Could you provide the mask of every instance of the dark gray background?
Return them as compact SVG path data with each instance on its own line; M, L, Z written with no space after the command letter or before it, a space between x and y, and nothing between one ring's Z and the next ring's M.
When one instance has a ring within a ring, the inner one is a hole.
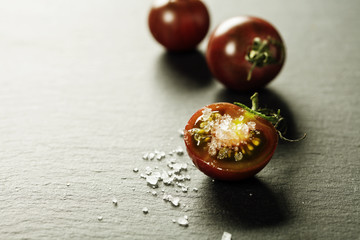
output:
M281 74L260 93L260 99L266 106L281 107L289 122L289 136L296 137L305 132L309 135L304 141L294 144L280 143L273 158L266 168L253 179L238 183L214 182L191 166L187 155L177 157L178 161L189 163L188 173L191 177L189 193L176 192L176 187L166 187L166 192L180 197L181 207L174 207L162 200L161 188L157 189L158 196L152 196L145 181L139 177L146 166L166 168L166 161L144 161L141 156L156 149L168 152L183 144L178 132L198 108L217 101L242 101L249 105L248 95L229 92L210 75L204 59L207 37L201 44L198 51L186 54L169 54L152 39L147 27L147 14L152 2L146 0L126 1L39 1L1 1L0 17L0 239L220 239L224 231L232 233L234 239L359 239L360 229L359 207L360 89L360 36L360 1L313 1L205 0L211 14L211 29L227 18L243 14L259 16L273 23L281 33L287 47L287 59ZM182 227L171 220L188 215L189 227ZM118 198L118 207L113 206L112 198ZM142 207L148 207L149 214L143 214ZM139 173L132 172L135 167L139 168ZM194 186L199 192L191 191Z

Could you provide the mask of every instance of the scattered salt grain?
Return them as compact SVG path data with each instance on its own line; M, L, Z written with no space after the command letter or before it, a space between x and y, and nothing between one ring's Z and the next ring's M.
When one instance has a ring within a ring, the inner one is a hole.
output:
M133 171L134 172L136 173L140 170L138 168L134 168Z
M97 217L98 221L102 221L103 219L103 217L101 216L99 216Z
M155 153L151 152L150 154L149 152L148 158L149 160L153 160L155 156Z
M147 207L144 207L142 210L142 211L144 214L148 214L149 211Z
M188 193L188 187L184 186L182 188L182 192L186 193L187 191Z
M193 190L194 192L198 192L198 188L194 187Z
M183 148L179 146L175 149L175 152L180 156L184 154Z
M159 178L155 176L147 176L146 179L148 185L154 188L154 187L158 187L158 182Z
M114 205L115 206L119 205L118 204L117 198L116 200L115 197L112 201L112 202Z
M170 203L171 202L173 206L178 207L180 204L180 199L177 197L172 197L174 198L170 199Z
M222 236L221 240L231 240L232 236L233 235L227 232L224 232Z
M171 195L164 195L163 198L164 202L165 201L171 202L172 205L176 207L178 207L180 204L180 199L178 197L174 197Z
M163 179L161 178L162 174L160 172L156 171L155 173L154 171L151 175L159 179L159 180Z
M165 152L158 152L156 158L157 160L161 160L166 157L166 156Z
M177 221L177 222L180 226L187 227L189 223L187 218L183 217L179 217Z
M174 171L175 173L179 173L183 170L185 170L186 172L187 168L187 164L185 163L172 163L168 164L168 167Z
M164 184L165 185L169 186L175 184L173 182L174 178L172 177L166 177L168 178L164 178L162 179Z
M179 129L178 132L181 138L182 137L184 136L184 129Z
M148 166L145 168L145 174L147 175L151 175L152 172L152 168Z

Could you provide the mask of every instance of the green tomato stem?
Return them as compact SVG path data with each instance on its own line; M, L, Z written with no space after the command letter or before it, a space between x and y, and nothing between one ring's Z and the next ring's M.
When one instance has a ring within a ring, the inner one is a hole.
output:
M282 132L281 131L277 129L279 125L280 122L284 120L284 119L280 114L280 109L278 109L276 113L274 110L268 109L260 109L259 106L258 94L256 91L250 98L252 102L252 107L250 108L243 104L238 102L235 102L234 104L253 114L258 116L270 122L274 127L276 129L280 139L290 142L296 142L302 140L306 137L306 132L301 138L295 139L289 139L283 136Z

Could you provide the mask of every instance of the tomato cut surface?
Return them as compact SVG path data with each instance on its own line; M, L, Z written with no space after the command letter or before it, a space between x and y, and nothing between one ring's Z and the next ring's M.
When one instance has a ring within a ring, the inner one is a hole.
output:
M264 119L236 105L228 103L216 103L207 106L197 111L189 120L185 128L184 135L184 139L188 154L198 169L214 179L227 180L238 180L250 177L254 175L264 168L271 158L274 152L278 142L278 138L277 131L271 123Z

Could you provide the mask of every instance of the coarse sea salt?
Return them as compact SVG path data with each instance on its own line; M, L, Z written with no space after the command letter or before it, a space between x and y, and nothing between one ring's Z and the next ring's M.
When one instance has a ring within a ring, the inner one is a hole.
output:
M231 234L227 232L223 232L223 234L221 240L231 240L232 238L232 234Z
M167 154L163 151L156 150L143 154L143 160L150 160L157 159L157 166L150 165L140 172L139 177L145 179L148 186L153 189L146 192L158 198L160 191L153 190L161 186L161 191L163 200L170 203L174 207L186 212L188 207L182 203L179 196L174 196L165 191L168 189L175 195L181 194L182 195L187 194L190 188L186 183L192 179L188 173L188 164L179 159L184 155L184 151L181 146L177 146ZM188 226L188 221L187 216L185 216L173 221L184 227ZM148 209L143 207L143 213L147 215ZM134 168L132 172L139 172L139 168ZM166 158L166 162L160 161ZM148 163L153 165L154 163ZM159 164L165 164L162 166ZM194 164L190 165L194 167Z
M147 176L146 179L147 184L152 187L154 188L158 187L158 183L159 179L157 176Z
M147 207L143 207L142 211L144 214L148 214L149 211Z
M187 227L189 224L187 217L188 216L183 216L185 217L179 217L177 221L177 222L180 226Z
M204 108L203 113L196 121L208 121L204 129L207 132L211 132L212 137L208 145L208 153L212 156L218 155L219 159L225 158L228 154L225 149L230 149L238 147L242 143L247 139L248 139L252 130L255 130L256 124L254 121L250 121L244 122L244 115L237 118L232 118L229 114L225 114L214 120L209 121L211 114L216 113L216 111L213 111L209 108ZM239 161L243 158L240 154L236 156L236 160Z

